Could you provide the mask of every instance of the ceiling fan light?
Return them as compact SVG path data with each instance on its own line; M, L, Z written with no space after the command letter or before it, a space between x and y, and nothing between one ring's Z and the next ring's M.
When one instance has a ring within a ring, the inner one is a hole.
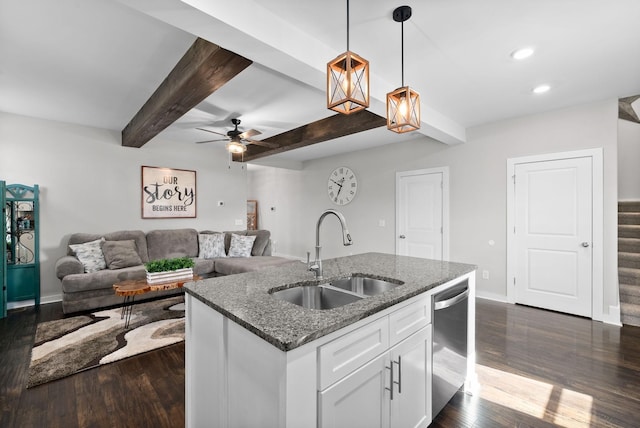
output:
M230 142L226 144L226 148L229 153L235 154L239 154L243 153L248 149L245 145L240 142L234 141L230 141Z
M349 114L369 107L370 96L369 95L369 62L351 51L347 51L334 59L327 64L327 108L343 114Z
M420 94L407 86L403 86L387 94L386 100L387 108L387 128L392 131L399 133L411 132L420 128L421 115L420 110Z

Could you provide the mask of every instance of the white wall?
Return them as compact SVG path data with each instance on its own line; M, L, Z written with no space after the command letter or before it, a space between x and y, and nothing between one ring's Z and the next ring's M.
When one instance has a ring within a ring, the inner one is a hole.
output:
M155 229L186 228L221 230L238 230L246 227L246 170L234 165L228 169L224 148L211 145L183 145L178 149L167 142L149 143L140 149L121 147L119 132L37 119L0 112L0 179L10 184L40 185L40 228L41 291L44 301L57 299L61 293L61 285L54 273L54 266L57 259L66 253L66 243L70 234L77 232L102 233L125 229L149 231ZM196 170L197 219L141 219L141 192L140 185L142 165ZM225 207L216 207L217 200L225 200ZM235 226L235 219L242 219L242 226Z
M490 280L477 279L478 294L506 300L506 162L507 158L599 147L604 147L605 283L604 310L608 314L608 307L617 303L617 99L498 122L467 130L467 143L451 147L425 138L412 141L306 162L300 172L304 188L291 197L299 198L297 212L300 217L299 237L290 243L280 242L279 246L289 246L299 252L313 249L316 221L322 210L333 206L326 194L326 182L329 174L336 166L347 165L358 175L358 193L353 202L339 209L346 217L354 242L352 247L342 247L338 222L328 217L322 226L321 239L324 258L370 251L395 253L395 172L444 166L450 166L450 260L477 264L479 269L490 271ZM377 226L380 219L386 220L386 227ZM489 245L489 240L496 241L494 246Z
M640 124L625 120L618 120L618 200L640 200Z
M258 229L268 229L271 233L273 254L289 257L306 258L305 251L301 246L301 241L297 235L301 229L301 217L300 208L303 191L303 178L302 171L252 165L249 167L248 182L248 199L254 199L258 201Z

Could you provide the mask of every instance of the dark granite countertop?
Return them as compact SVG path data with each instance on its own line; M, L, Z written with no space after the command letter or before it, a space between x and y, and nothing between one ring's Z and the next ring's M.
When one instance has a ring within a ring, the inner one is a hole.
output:
M271 296L268 290L285 286L317 284L314 273L307 270L306 264L298 261L259 271L200 280L185 285L186 292L283 351L288 351L321 337L467 273L475 271L476 265L432 260L378 253L367 253L358 255L323 260L324 282L353 275L364 275L382 279L401 281L405 284L379 295L365 298L356 302L330 310L307 309Z

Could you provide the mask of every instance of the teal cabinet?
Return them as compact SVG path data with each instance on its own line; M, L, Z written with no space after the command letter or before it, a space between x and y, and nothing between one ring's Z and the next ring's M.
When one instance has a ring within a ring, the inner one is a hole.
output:
M4 243L2 254L3 265L2 270L3 289L2 302L2 316L6 315L6 302L20 301L33 299L36 305L40 304L39 228L39 185L29 186L18 184L6 185L2 182L3 232Z

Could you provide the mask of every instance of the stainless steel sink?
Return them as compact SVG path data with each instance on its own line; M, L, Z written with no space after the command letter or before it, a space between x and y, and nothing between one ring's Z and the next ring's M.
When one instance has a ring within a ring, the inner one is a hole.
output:
M310 309L319 309L323 310L336 308L362 299L362 297L345 291L334 289L320 285L306 285L285 289L272 293L273 297Z
M330 286L345 290L364 296L374 296L395 288L403 284L401 283L396 283L368 277L353 276L334 280L328 283Z

